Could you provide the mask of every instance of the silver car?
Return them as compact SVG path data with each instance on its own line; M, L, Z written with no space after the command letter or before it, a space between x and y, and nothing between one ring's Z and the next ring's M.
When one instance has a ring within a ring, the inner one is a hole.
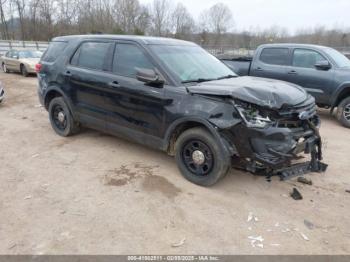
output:
M43 53L41 51L35 50L14 50L14 49L9 51L2 57L1 58L1 62L2 68L5 73L14 72L19 72L25 77L29 75L30 74L34 74L36 73L35 68L35 66L39 61Z

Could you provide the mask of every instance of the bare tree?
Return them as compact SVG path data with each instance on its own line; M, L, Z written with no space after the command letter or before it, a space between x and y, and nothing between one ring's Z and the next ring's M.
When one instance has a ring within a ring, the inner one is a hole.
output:
M25 15L26 1L24 0L12 0L13 3L16 9L18 16L20 24L21 35L21 39L26 39L25 28L25 23L24 19Z
M169 0L154 0L151 6L150 11L152 19L153 24L153 28L152 33L157 36L164 36L168 34L170 29L170 22L171 6Z
M138 33L143 33L147 28L149 16L147 9L143 6L141 6L138 0L116 0L115 6L116 10L116 21L122 31L129 34Z
M227 32L231 27L233 23L233 16L231 11L229 7L226 5L222 3L217 3L208 10L203 11L200 17L202 30L208 31L214 33L218 35L220 35Z
M180 3L178 3L171 16L172 25L174 33L176 38L180 38L183 39L194 32L195 22L193 18L184 5Z
M7 0L0 0L0 14L1 30L1 34L4 40L5 39L9 39L9 36L8 27L5 15L4 8L5 10L5 5Z

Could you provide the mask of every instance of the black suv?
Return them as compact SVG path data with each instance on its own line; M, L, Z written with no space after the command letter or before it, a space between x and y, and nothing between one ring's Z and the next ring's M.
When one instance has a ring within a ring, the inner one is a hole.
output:
M237 77L228 67L194 43L171 39L132 36L104 35L61 36L53 40L37 67L39 83L39 97L41 102L49 112L49 117L53 128L60 136L68 136L77 133L81 125L93 128L132 140L164 151L171 155L175 155L178 166L184 177L197 184L204 186L212 185L225 175L232 166L268 176L279 175L282 179L312 171L325 171L326 165L322 163L321 140L318 129L320 122L316 113L315 100L297 85L274 80L250 77ZM302 153L310 154L310 160L303 163L292 164L292 160L299 159Z

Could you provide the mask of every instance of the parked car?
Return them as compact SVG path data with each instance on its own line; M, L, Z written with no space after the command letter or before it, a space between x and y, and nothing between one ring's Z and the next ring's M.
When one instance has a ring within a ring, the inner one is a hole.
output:
M135 36L95 35L57 37L52 41L37 67L39 86L38 92L40 101L48 111L52 127L58 135L69 136L78 132L81 125L107 132L166 152L175 156L178 167L184 177L198 185L209 186L214 184L227 173L232 165L252 172L264 174L268 176L279 175L283 178L312 171L324 171L326 167L322 162L321 140L318 129L320 121L316 113L314 98L299 86L280 81L250 77L238 77L224 64L194 43L172 39ZM311 162L294 165L291 160L297 159L301 153L311 154Z
M5 94L2 83L0 81L0 103L3 101Z
M5 73L14 72L20 72L23 76L27 77L30 74L34 74L36 73L35 69L35 65L39 62L42 55L42 52L37 50L9 50L5 55L1 57L1 62L2 68Z
M324 108L330 108L332 113L335 108L338 108L337 113L338 120L346 127L350 128L350 60L339 52L331 48L327 47L313 45L291 44L267 44L259 47L252 58L222 59L232 70L242 76L245 75L276 79L286 81L297 84L303 87L311 94L315 97L317 105Z

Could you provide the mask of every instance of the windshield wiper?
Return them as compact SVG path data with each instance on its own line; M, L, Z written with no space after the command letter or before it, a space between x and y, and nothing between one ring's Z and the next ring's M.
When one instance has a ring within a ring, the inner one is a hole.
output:
M224 76L217 78L217 80L219 80L233 78L237 77L237 75L228 75Z
M203 78L199 78L197 79L187 80L180 82L184 84L187 83L194 83L192 82L197 83L207 82L212 81L217 79L212 79L208 78L208 79Z

